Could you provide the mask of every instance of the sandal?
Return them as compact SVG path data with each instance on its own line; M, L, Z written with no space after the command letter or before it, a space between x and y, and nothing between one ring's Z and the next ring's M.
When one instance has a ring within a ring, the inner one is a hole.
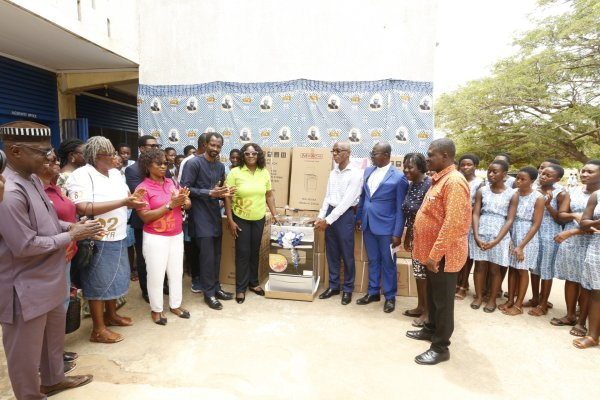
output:
M118 316L118 320L113 320L109 318L105 315L104 318L105 326L132 326L133 322L131 318L129 317L124 317Z
M537 316L535 317L546 315L548 311L547 312L547 308L545 309L540 305L539 305L534 308L530 310L529 310L528 314L532 316Z
M487 313L493 313L496 309L498 307L494 306L490 308L486 306L486 307L483 308L483 311Z
M576 319L570 320L565 316L566 317L558 318L553 318L550 322L551 325L556 326L575 326L577 322L577 320Z
M162 312L151 312L151 317L154 323L159 325L164 326L167 324L167 319ZM155 317L157 314L158 318Z
M422 321L418 319L416 319L410 324L414 327L421 328L425 327L424 326L425 321Z
M523 304L523 307L529 308L532 307L537 307L539 305L538 301L537 301L533 299L529 299L528 301Z
M514 316L523 314L522 308L515 305L513 305L513 306L502 311L504 315Z
M585 336L585 337L573 340L573 344L576 348L580 349L584 349L589 347L598 346L599 342L598 339L594 339L593 337L589 336Z
M482 303L477 304L474 302L473 301L470 305L471 308L475 310L478 310L480 308Z
M455 295L455 299L458 300L464 300L467 294L467 290L469 289L463 287L459 287L457 292Z
M92 332L89 341L91 342L109 344L116 343L121 341L125 338L123 336L115 332L113 332L107 329L103 329L102 331L98 332Z
M578 337L585 337L587 333L587 329L585 327L581 328L576 326L569 331L570 335Z
M498 306L498 308L499 310L504 312L506 309L510 308L515 304L513 303L509 301L508 301Z
M190 314L189 311L180 307L175 309L170 308L170 311L174 314L178 316L179 318L188 319L190 318Z

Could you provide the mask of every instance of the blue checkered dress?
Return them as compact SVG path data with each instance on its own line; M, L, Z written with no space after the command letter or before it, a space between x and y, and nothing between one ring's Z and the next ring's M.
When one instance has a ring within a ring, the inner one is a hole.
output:
M516 217L511 230L511 238L513 242L513 249L519 246L522 241L532 227L534 211L536 200L542 196L539 191L534 191L526 196L519 196L519 202ZM510 266L517 269L526 270L531 270L536 267L538 259L540 244L538 232L527 244L524 249L524 261L518 262L513 252L510 259Z

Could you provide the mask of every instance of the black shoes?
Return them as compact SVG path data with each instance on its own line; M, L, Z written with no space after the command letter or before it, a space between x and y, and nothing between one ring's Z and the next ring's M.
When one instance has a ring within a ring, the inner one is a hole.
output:
M324 292L319 295L319 299L327 299L335 295L339 295L340 294L340 290L334 290L330 288L327 288Z
M78 357L78 354L74 352L69 352L65 351L64 353L63 351L63 360L66 364L66 362L71 362L75 361Z
M205 301L208 306L212 309L217 310L222 310L223 306L215 296L211 296L213 297L205 297Z
M73 361L69 361L71 362L64 362L64 374L67 374L71 372L76 368L76 363Z
M248 287L248 290L260 296L265 296L265 293L263 289L259 286L255 287Z
M390 313L394 311L395 309L395 298L391 298L393 299L386 299L384 306L384 309L383 309L385 313Z
M357 300L356 304L361 305L366 305L372 302L379 302L380 300L380 295L370 295L368 294L363 297Z
M149 303L149 298L148 294L143 292L142 295L142 297L146 303Z
M450 352L448 351L441 353L435 351L430 349L425 352L415 357L415 362L422 365L433 365L437 364L441 362L448 361L450 358Z
M233 293L227 292L221 289L220 289L216 291L215 296L217 299L222 300L232 300L234 297Z
M347 305L351 302L352 298L352 293L350 292L344 292L342 296L341 303L343 305Z
M406 332L406 336L412 339L419 340L431 341L432 339L432 334L428 332L427 332L423 329L419 330L409 331Z
M244 303L245 299L245 293L237 293L235 299L238 304L240 304Z

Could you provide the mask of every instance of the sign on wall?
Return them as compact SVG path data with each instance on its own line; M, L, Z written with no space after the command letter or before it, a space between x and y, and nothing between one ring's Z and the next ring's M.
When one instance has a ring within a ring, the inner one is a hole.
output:
M195 85L172 85L164 86L140 85L138 92L138 113L139 133L155 136L164 147L175 147L180 155L187 144L197 145L198 135L211 130L224 136L223 158L233 149L253 141L263 147L330 147L337 141L349 141L354 157L367 157L375 143L383 141L391 143L394 154L405 154L409 152L425 152L433 137L433 120L432 83L396 80L338 82L312 81L303 79L283 82L263 83L243 83L217 82Z

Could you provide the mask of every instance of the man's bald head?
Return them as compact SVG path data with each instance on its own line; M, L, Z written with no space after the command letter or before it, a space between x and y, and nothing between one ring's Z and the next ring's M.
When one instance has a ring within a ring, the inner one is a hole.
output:
M351 150L351 148L349 143L345 141L339 141L341 142L336 142L337 148L341 150L347 150L349 153Z
M433 141L430 146L430 149L443 153L447 153L450 158L454 159L456 152L456 148L454 143L451 139L447 138L441 138Z

